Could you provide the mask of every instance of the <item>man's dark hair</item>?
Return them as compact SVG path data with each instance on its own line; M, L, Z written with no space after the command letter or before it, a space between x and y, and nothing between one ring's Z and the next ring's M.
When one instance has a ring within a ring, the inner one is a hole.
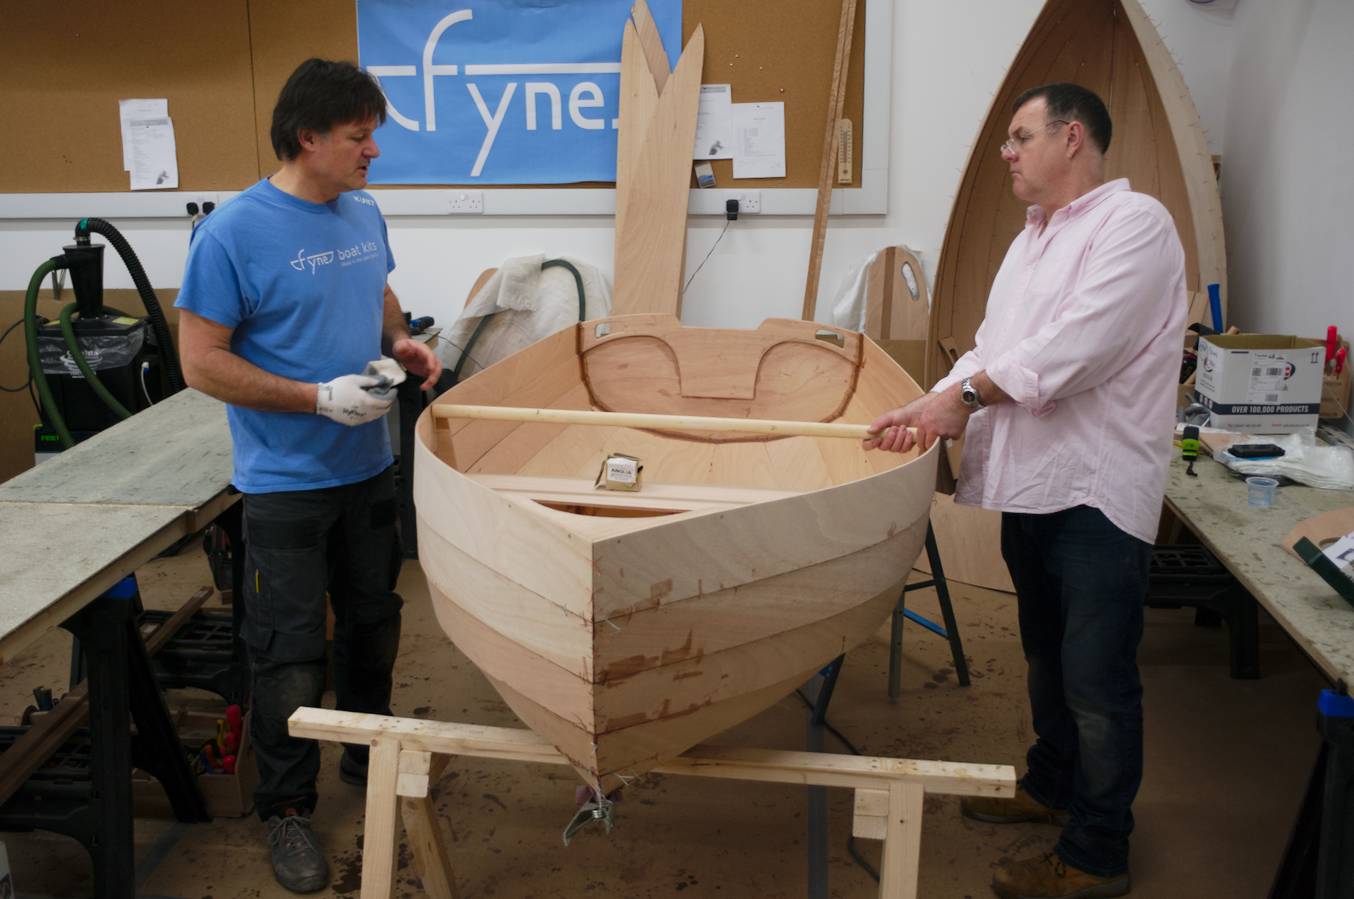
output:
M296 158L301 151L298 135L299 129L309 129L319 133L327 133L336 125L376 118L381 125L386 121L386 99L374 78L349 62L311 58L300 64L283 86L273 111L270 136L277 158L286 161Z
M1112 132L1112 124L1107 108L1099 96L1084 87L1069 83L1052 83L1028 89L1018 97L1011 108L1013 114L1028 102L1040 98L1045 100L1049 120L1080 121L1102 154L1109 149Z

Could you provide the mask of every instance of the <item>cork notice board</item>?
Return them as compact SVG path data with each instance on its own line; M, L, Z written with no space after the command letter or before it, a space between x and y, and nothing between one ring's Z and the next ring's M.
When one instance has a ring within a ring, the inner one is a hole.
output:
M11 4L0 32L0 116L9 124L5 138L9 165L0 170L0 193L127 191L129 178L122 168L117 100L124 98L167 97L175 132L182 190L242 190L277 166L267 133L272 106L287 75L307 56L356 59L355 3L330 0L180 0L172 4L109 0L91 4ZM734 102L785 102L787 171L786 178L733 181L730 161L714 162L718 184L756 188L810 188L816 186L840 12L836 0L684 0L684 39L701 23L707 36L703 82L732 84ZM844 114L855 126L853 185L859 187L864 99L865 0L859 0Z

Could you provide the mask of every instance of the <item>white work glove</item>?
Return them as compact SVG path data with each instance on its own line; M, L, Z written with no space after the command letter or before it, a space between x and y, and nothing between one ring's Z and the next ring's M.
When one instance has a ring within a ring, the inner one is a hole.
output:
M394 387L404 380L405 372L392 360L384 358L368 364L364 373L345 375L317 385L316 413L342 424L352 426L368 423L384 416L389 410L396 396Z

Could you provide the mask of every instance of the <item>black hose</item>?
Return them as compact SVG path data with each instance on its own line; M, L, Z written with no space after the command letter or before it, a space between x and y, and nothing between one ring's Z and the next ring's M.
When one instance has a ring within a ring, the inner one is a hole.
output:
M76 224L75 233L77 242L88 243L89 233L96 233L104 236L117 251L127 268L149 317L160 351L171 394L181 391L185 385L178 355L163 311L136 254L123 236L111 223L99 218L83 218Z
M571 273L575 282L578 296L579 318L580 322L585 320L586 308L586 300L584 287L581 275L575 266L563 259L553 259L542 262L542 270L554 267L562 267ZM452 385L459 383L462 370L466 360L470 358L470 351L475 345L488 323L495 313L490 313L483 316L468 340L464 349L451 374L451 381Z
M128 419L132 415L104 385L88 362L80 346L74 330L71 318L78 308L78 303L71 303L62 308L59 318L59 327L72 356L88 385L113 413L120 419Z
M33 274L26 293L24 311L25 332L30 375L37 389L41 403L39 411L46 410L50 422L65 449L75 445L52 393L41 363L39 348L36 308L42 282L48 273L65 267L65 256L57 256L43 262Z
M585 293L581 275L575 266L563 259L553 259L543 262L542 270L554 267L562 267L571 273L575 282L578 296L579 308L578 319L581 323L586 318Z

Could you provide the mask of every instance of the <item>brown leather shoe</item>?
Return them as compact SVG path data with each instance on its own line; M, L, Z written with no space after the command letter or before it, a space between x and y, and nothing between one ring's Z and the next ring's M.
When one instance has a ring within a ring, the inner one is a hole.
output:
M1054 809L1037 801L1017 784L1016 796L1010 798L990 797L965 797L961 802L961 812L966 817L983 822L1001 824L1030 822L1051 824L1062 826L1067 824L1070 817L1067 811Z
M1003 899L1098 899L1124 896L1130 891L1130 877L1128 872L1112 877L1102 877L1083 871L1065 863L1052 851L1040 856L1015 862L1004 863L998 870L992 882L993 890Z

